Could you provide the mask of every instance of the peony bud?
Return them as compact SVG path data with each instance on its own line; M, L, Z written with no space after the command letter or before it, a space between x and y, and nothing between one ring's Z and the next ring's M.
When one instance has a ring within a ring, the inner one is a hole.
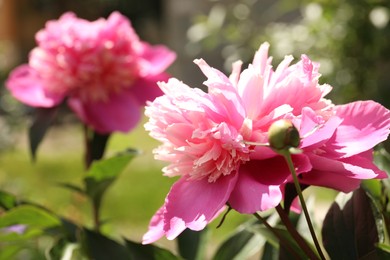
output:
M271 148L278 151L287 149L292 148L297 148L300 142L300 138L299 133L295 126L290 121L282 119L275 122L271 125L268 131L268 137L269 143Z

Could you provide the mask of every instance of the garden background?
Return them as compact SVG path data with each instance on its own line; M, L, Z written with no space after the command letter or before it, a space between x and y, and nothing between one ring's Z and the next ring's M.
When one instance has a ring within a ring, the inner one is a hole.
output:
M194 58L204 57L211 66L230 73L231 62L240 59L247 63L262 42L267 41L272 45L270 52L278 63L286 54L293 53L296 59L304 52L313 60L321 63L322 82L326 82L335 87L331 96L335 103L343 103L360 99L372 99L390 108L390 27L389 23L390 3L384 0L300 1L243 0L237 1L145 0L141 1L119 0L87 0L83 1L37 0L0 0L0 170L0 189L44 206L78 223L92 223L90 207L85 198L62 188L55 184L65 183L80 184L85 172L83 161L84 146L81 126L76 118L64 107L39 147L36 160L32 162L27 139L27 130L34 110L13 99L4 87L4 82L11 70L16 66L27 61L28 53L35 45L34 34L42 28L47 20L56 19L66 11L74 11L79 17L91 20L108 16L112 11L117 10L128 17L141 39L154 44L163 43L177 53L177 59L168 72L191 86L201 87L205 78L192 62ZM161 169L164 164L153 159L152 150L159 144L149 137L143 127L144 120L136 129L128 134L113 134L109 141L106 157L128 148L140 149L143 153L134 159L107 193L102 209L102 218L109 221L103 228L105 232L122 235L131 240L140 241L147 228L150 218L160 205L174 180L162 176ZM222 227L216 230L217 220L210 227L217 242L248 218L232 213ZM39 258L48 241L42 239L27 243L24 255ZM337 192L322 189L320 200L324 208L317 218L322 217ZM160 244L172 248L173 244L163 239Z

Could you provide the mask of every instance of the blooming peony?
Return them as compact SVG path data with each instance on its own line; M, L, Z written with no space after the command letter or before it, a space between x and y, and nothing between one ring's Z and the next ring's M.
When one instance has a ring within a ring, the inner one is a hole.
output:
M297 64L289 65L294 58L287 56L274 71L271 65L272 58L267 56L269 46L266 42L260 48L249 67L241 72L241 62L234 63L232 73L229 78L217 70L208 66L204 60L194 60L208 79L204 83L208 88L208 94L196 88L191 88L174 78L165 83L158 83L164 95L147 104L146 113L149 119L145 126L152 137L162 142L161 146L154 151L156 159L170 162L163 170L166 176L180 176L179 180L173 185L163 205L151 220L148 232L144 235L143 243L152 243L165 235L169 239L173 239L185 229L200 230L221 213L226 204L241 213L252 213L269 209L279 204L283 197L281 188L292 179L284 158L263 144L268 144L268 130L271 124L280 119L290 120L299 130L302 138L299 147L304 152L293 156L293 162L303 183L331 187L345 192L357 188L361 179L376 178L384 178L385 174L372 163L372 149L374 145L386 139L389 133L390 121L390 114L388 110L373 101L362 101L340 106L335 105L323 97L331 91L330 85L319 85L319 65L312 62L305 54Z
M112 13L107 20L101 19L91 22L78 18L74 14L69 12L61 16L59 20L47 22L46 27L36 34L37 47L32 50L29 57L29 63L18 67L11 73L6 85L14 97L28 105L36 107L52 107L58 105L66 98L69 106L78 116L82 121L101 133L109 133L115 131L128 132L139 120L141 115L140 111L147 100L151 100L162 94L156 84L157 81L169 79L163 71L175 60L175 54L163 46L151 46L147 43L141 41L133 29L128 19L117 12Z

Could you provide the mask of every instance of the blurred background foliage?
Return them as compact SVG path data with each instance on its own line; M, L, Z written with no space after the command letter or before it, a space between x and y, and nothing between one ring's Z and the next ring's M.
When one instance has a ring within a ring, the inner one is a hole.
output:
M274 56L275 65L287 54L293 54L297 61L303 52L313 60L321 63L322 83L327 83L335 87L330 97L338 104L361 99L374 99L390 109L390 2L386 0L318 0L314 1L298 0L203 0L199 1L185 0L82 0L0 0L0 188L40 203L77 222L85 222L90 213L82 198L60 189L52 184L63 181L79 183L83 175L82 158L83 148L81 127L75 125L76 119L64 108L43 144L36 163L32 165L28 154L26 131L32 109L22 105L13 99L4 87L4 82L12 68L27 61L29 51L35 46L34 35L50 19L56 19L66 11L73 11L80 17L91 20L108 16L112 11L117 10L129 17L141 39L154 43L163 43L178 53L178 59L170 71L172 75L194 87L201 87L205 78L191 61L196 58L203 58L212 66L229 73L233 61L240 59L246 63L251 62L254 52L265 40L271 44L270 54ZM148 138L141 124L135 131L125 135L115 133L109 144L109 153L130 147L143 150L143 154L134 160L120 179L109 192L103 210L103 216L113 221L106 228L114 234L120 232L130 238L139 241L152 215L162 202L173 180L161 176L162 164L153 160L152 149L158 144ZM237 215L224 224L233 227L243 219Z

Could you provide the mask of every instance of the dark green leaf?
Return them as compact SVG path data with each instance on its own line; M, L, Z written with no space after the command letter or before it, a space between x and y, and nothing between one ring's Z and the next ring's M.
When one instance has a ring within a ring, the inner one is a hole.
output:
M323 243L325 248L332 259L356 259L369 254L375 250L375 245L378 241L378 234L370 200L363 189L360 188L354 192L351 198L344 205L340 205L337 201L332 204L325 218L322 231Z
M295 259L296 258L303 259L307 259L307 257L305 253L301 250L299 246L284 227L273 227L273 228L279 235L280 236L284 238L284 239L292 249L296 255ZM255 232L261 235L266 239L268 243L280 251L279 248L280 242L279 240L270 230L263 226L258 226L253 229ZM289 255L289 259L294 259L294 255ZM282 259L286 259L284 258L279 258Z
M88 255L89 259L100 260L127 260L132 259L130 254L126 247L123 245L99 233L85 229L84 230L84 239L83 244L85 252Z
M91 165L93 161L99 160L103 157L110 134L101 134L87 127L85 127L86 148L85 161L87 168Z
M204 229L200 231L195 231L188 229L184 230L178 237L177 240L179 253L183 258L187 260L204 259L204 251L207 238L208 230L206 227L205 229Z
M261 257L261 260L278 260L279 258L278 254L278 250L276 250L276 248L269 243L268 242L264 245L263 249L263 253Z
M260 250L265 241L265 239L257 234L246 229L241 229L230 237L225 241L223 243L218 249L213 259L216 260L229 260L234 258L237 259L247 259L255 252Z
M43 139L47 131L54 119L57 113L58 107L54 107L52 108L36 108L34 118L32 124L29 129L29 136L30 150L33 161L34 160L36 159L36 153L39 145Z
M103 160L93 162L93 163L88 171L87 176L84 180L85 182L87 195L98 205L99 205L102 197L107 188L113 183L120 173L124 170L127 165L135 156L138 153L132 150L125 153L122 153L116 156Z
M17 201L16 197L11 194L8 193L3 191L0 191L0 207L4 208L5 210L9 210L14 207L17 206Z
M291 206L295 198L297 198L298 195L294 184L292 183L286 183L285 187L284 204L284 211L285 209L286 213L289 213L290 209ZM301 184L300 183L301 189L302 191L309 187L309 185Z
M129 251L132 260L136 260L140 259L145 260L177 260L181 259L169 251L165 249L152 245L144 245L127 240L126 241L126 245Z

